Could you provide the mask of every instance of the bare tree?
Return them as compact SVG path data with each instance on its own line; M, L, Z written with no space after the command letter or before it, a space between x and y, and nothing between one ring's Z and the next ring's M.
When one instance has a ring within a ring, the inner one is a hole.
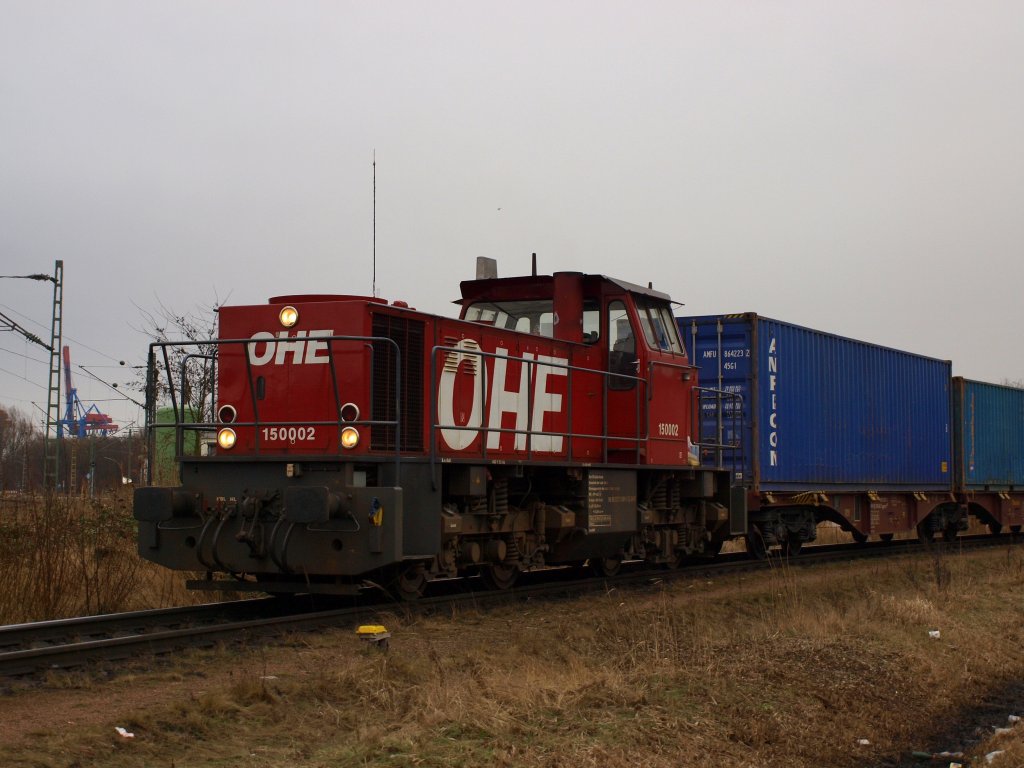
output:
M217 312L222 302L215 296L214 302L207 305L198 305L184 313L173 311L157 298L157 309L153 312L137 306L144 324L139 330L155 342L169 345L155 347L153 359L149 361L149 369L137 384L146 394L147 415L153 421L158 408L175 404L186 420L201 422L214 420L212 412L215 390L215 367L216 345L209 342L217 337Z
M30 451L35 447L32 443L40 441L41 435L35 430L32 420L17 410L7 410L0 406L0 491L8 490L16 488L24 490L23 486L26 481L25 473Z

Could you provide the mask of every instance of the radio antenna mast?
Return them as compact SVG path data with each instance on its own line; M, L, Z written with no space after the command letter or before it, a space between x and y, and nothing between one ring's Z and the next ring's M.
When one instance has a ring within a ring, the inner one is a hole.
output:
M375 254L376 246L376 172L375 149L373 151L373 207L372 230L372 251L373 265L372 288L372 294L376 299L376 258Z

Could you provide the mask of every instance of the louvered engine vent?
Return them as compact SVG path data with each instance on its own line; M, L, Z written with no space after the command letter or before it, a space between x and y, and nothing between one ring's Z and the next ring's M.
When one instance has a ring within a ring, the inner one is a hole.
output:
M373 317L372 336L393 339L400 351L400 365L393 345L383 342L374 342L373 371L373 397L372 418L376 421L398 421L400 425L400 451L423 451L424 402L423 389L424 361L423 357L424 329L423 322L383 313L375 313ZM395 427L375 427L372 432L371 448L375 450L396 450ZM400 385L399 412L396 420L395 394Z

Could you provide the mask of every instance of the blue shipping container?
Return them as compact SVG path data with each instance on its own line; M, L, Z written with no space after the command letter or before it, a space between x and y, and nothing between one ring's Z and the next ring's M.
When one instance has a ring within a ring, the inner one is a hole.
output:
M958 377L953 380L953 397L956 481L959 489L1003 491L1024 488L1024 390L1016 388L968 380Z
M740 449L724 451L724 465L733 470L735 482L756 491L909 491L948 490L952 488L950 414L951 363L748 314L680 318L677 322L693 364L699 367L700 385L741 394L743 412L732 430L727 406L723 409L724 443L739 443ZM701 406L701 437L713 436L719 409L712 399ZM702 462L715 462L714 452L703 451Z

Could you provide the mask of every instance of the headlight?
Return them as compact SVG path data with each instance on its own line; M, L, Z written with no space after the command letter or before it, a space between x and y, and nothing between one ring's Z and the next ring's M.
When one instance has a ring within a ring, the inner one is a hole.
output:
M360 437L358 430L352 427L346 427L342 430L340 440L342 448L349 449L353 449L358 445Z
M237 411L232 405L223 405L218 410L218 419L223 423L233 423L237 417Z
M217 435L217 442L219 447L226 450L230 449L235 445L237 438L235 431L230 428L222 428Z
M291 328L297 323L298 317L298 312L296 308L292 306L286 306L279 311L279 320L282 326L286 328Z

